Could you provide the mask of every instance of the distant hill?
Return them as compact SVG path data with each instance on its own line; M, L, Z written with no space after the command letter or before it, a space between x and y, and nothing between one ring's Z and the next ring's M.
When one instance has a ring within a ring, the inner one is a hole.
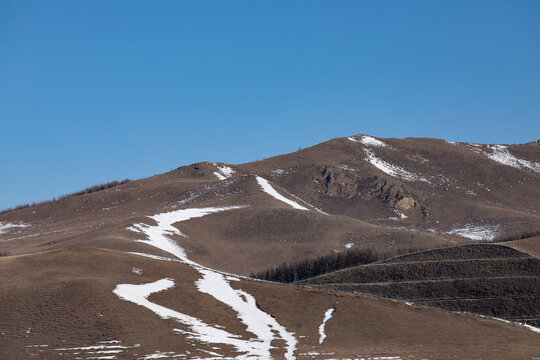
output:
M421 138L379 139L364 134L331 140L296 152L246 164L200 162L144 179L99 185L59 199L0 212L0 358L13 359L101 358L262 359L378 358L411 359L448 357L505 359L538 357L538 328L514 324L538 317L538 239L531 236L540 233L540 144L482 145ZM250 279L243 276L320 257L339 258L351 251L378 254L371 260L384 260L363 266L347 263L349 268L303 281L292 286ZM424 305L455 311L464 310L511 320L511 324L472 315L452 313ZM496 245L486 243L522 238L527 239ZM407 300L401 302L380 297Z

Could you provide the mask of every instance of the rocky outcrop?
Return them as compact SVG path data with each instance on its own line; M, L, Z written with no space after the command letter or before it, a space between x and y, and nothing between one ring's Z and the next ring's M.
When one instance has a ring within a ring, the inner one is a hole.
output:
M381 201L397 209L408 216L423 215L426 211L420 203L420 196L410 189L404 184L399 182L377 176L362 177L360 172L352 169L330 166L326 166L320 170L316 180L320 191L333 198L350 199L373 200Z

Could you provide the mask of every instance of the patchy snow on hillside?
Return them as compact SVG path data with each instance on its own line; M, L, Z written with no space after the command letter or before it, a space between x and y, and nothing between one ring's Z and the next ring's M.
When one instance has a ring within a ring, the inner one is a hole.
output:
M482 241L485 240L490 241L494 239L499 233L499 225L492 226L486 225L478 225L468 224L461 228L455 228L445 233L456 235L478 241Z
M23 222L16 223L4 222L0 222L0 234L6 233L10 231L10 229L17 228L24 228L30 226L29 224L21 223Z
M348 137L348 140L353 141L351 142L361 143L367 146L384 147L388 146L383 142L373 137L365 135L360 135L358 136Z
M538 173L540 173L540 163L532 161L521 159L512 154L508 149L508 146L495 144L496 145L484 145L487 147L487 151L483 149L484 146L480 144L461 143L473 151L483 155L494 161L495 161L501 164L519 169L528 169ZM461 144L452 143L456 145L460 145Z
M395 214L399 216L399 218L389 218L395 220L403 219L407 219L408 217L400 211L399 210L394 208L395 209L392 209Z
M373 137L365 135L364 135L362 136L361 137L360 142L367 146L384 147L388 146L383 142Z
M268 194L276 199L285 203L291 206L296 209L310 211L306 207L302 206L296 202L293 201L283 196L276 191L270 184L267 180L261 177L257 176L256 177L257 181L262 190Z
M215 163L212 164L217 167L218 171L213 174L220 180L224 180L230 178L235 172L233 169L225 165L219 165Z
M352 243L347 243L343 246L345 246L345 248L349 249L353 247L354 245L354 243L350 242Z
M429 180L421 176L415 174L404 169L399 166L392 164L381 159L375 156L375 154L367 149L364 150L367 156L366 161L385 173L391 176L401 178L405 180L412 181L420 181L430 183Z
M84 359L115 359L128 349L138 348L141 344L136 344L128 346L126 345L121 345L121 341L117 340L112 340L110 341L101 341L94 345L89 345L74 347L66 347L53 349L61 356L69 355L74 356L71 358L82 358L81 355L91 356Z
M325 326L327 321L331 319L334 311L336 309L332 308L329 308L325 313L323 320L320 326L319 327L319 344L322 344L326 337L325 330Z
M487 147L491 152L483 151L484 155L493 160L501 164L509 166L520 169L526 168L534 171L540 174L540 163L535 162L517 158L512 154L508 151L507 146L501 145L488 145Z
M282 169L276 169L271 172L271 174L274 176L279 176L283 175L287 173L288 172Z

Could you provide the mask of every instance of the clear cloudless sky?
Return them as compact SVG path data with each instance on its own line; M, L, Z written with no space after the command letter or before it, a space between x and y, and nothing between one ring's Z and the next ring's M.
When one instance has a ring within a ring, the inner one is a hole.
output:
M478 143L522 143L540 139L540 0L477 1L162 1L55 1L0 0L0 208L46 199L113 179L145 177L203 160L241 163L289 152L336 137L365 133L380 137L434 137Z

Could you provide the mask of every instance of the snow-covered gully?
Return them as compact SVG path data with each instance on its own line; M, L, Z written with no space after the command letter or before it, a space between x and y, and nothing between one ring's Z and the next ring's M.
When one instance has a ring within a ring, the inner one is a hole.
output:
M151 302L147 298L150 294L174 287L174 280L165 278L152 283L138 285L128 284L118 284L113 292L118 296L123 299L145 307L154 312L163 318L172 318L189 327L190 333L175 328L175 332L187 334L187 338L197 340L204 343L223 344L228 344L236 348L240 354L237 359L271 359L270 352L272 341L282 339L287 343L284 358L288 360L295 359L294 353L296 348L297 340L293 333L289 332L270 315L257 307L255 297L241 290L234 290L229 283L234 278L205 267L188 259L184 250L168 236L173 235L186 236L171 224L199 217L218 212L240 208L241 206L219 208L215 207L184 209L159 214L149 217L157 222L156 226L142 223L133 225L129 229L145 235L146 239L136 240L156 247L173 255L182 262L191 266L199 272L203 277L196 282L197 289L203 293L209 294L217 300L229 306L236 312L238 317L246 326L247 331L255 335L254 338L244 340L239 336L205 323L201 320Z
M347 139L353 142L360 143L365 146L364 151L366 156L365 160L381 171L391 176L409 181L419 181L429 183L431 182L426 178L409 171L397 165L388 162L376 156L375 153L368 147L377 147L379 148L388 147L388 145L381 141L370 136L361 135L363 136L350 137Z
M325 313L323 320L320 326L319 327L319 344L322 344L324 341L326 337L325 328L326 322L332 318L333 313L335 309L333 308L329 308Z
M274 198L287 204L296 209L309 211L309 209L301 205L296 202L285 197L277 192L270 184L267 180L259 176L256 176L257 181L262 190ZM303 202L316 211L322 214L327 215L327 213L317 208L292 194L288 194L294 197L298 200Z
M300 210L304 210L308 211L309 210L305 207L283 196L276 191L270 184L267 180L261 177L257 176L256 178L259 185L262 189L265 192L276 199L285 203L291 206L296 209Z

